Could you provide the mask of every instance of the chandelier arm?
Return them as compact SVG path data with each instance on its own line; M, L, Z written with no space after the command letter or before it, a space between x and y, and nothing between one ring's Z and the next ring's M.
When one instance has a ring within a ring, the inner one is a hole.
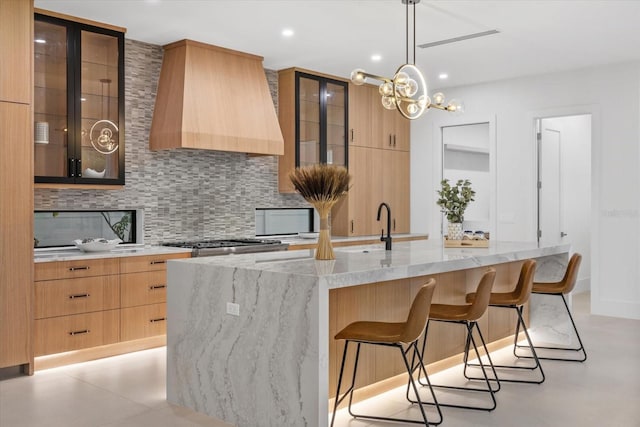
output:
M385 77L372 74L362 71L360 71L360 75L361 73L365 78L369 78L387 83L392 83L393 81L392 79Z

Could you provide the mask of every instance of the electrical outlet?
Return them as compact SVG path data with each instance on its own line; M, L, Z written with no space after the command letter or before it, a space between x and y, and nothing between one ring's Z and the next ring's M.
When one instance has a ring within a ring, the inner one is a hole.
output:
M227 306L226 310L227 314L233 315L235 316L239 316L240 305L235 303L229 302L227 302Z

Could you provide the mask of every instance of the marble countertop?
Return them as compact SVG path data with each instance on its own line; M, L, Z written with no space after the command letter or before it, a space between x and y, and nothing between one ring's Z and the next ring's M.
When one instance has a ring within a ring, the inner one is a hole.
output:
M333 248L337 259L328 261L316 261L314 250L303 250L198 258L170 261L219 268L258 271L294 276L314 277L325 283L329 289L333 288L434 274L497 264L531 258L569 252L570 245L542 244L535 242L514 242L492 241L488 248L443 248L442 240L418 240L414 241L394 243L392 251L385 251L383 243L371 245L340 247Z
M90 259L122 257L139 256L158 255L180 253L190 253L192 249L188 249L159 246L133 246L118 248L111 251L99 252L84 252L75 248L52 250L34 251L34 263L61 261L69 261Z

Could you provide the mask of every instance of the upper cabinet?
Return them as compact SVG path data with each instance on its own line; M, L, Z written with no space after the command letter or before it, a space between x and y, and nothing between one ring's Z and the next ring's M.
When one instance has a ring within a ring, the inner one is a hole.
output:
M31 69L31 54L24 55L31 52L31 31L32 7L21 0L1 0L0 5L0 16L2 20L0 27L0 52L2 52L2 65L0 69L0 101L12 102L26 104L31 104L32 93L30 79L25 78L25 73Z
M34 27L34 103L35 183L124 185L124 33L115 29L98 27L85 22L78 22L36 13Z
M285 193L294 192L294 188L287 176L293 168L323 163L348 167L348 96L348 84L343 81L294 69L287 69L279 72L279 120L285 143L285 153L279 159L279 191Z

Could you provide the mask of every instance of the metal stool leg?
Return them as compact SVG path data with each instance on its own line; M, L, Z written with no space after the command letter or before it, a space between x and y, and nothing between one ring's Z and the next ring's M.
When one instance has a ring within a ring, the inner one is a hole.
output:
M351 413L350 409L355 382L358 360L359 359L360 343L358 343L356 352L356 356L354 364L354 369L351 386L349 388L341 398L340 395L340 391L344 370L348 349L348 345L350 341L346 340L345 343L338 382L335 399L333 412L331 421L330 426L333 427L337 410L340 403L349 395L349 412Z
M567 352L571 351L582 352L582 356L579 358L569 358L545 356L546 357L538 356L539 359L546 360L564 361L583 362L587 360L587 355L570 310L566 300L563 294L546 294L549 295L559 295L562 299L573 328L576 337L577 337L579 344L579 348L551 346L533 346L537 349L552 350L556 352ZM532 356L518 355L515 353L516 349L514 348L515 357L532 359ZM526 348L528 346L516 345L516 348Z

